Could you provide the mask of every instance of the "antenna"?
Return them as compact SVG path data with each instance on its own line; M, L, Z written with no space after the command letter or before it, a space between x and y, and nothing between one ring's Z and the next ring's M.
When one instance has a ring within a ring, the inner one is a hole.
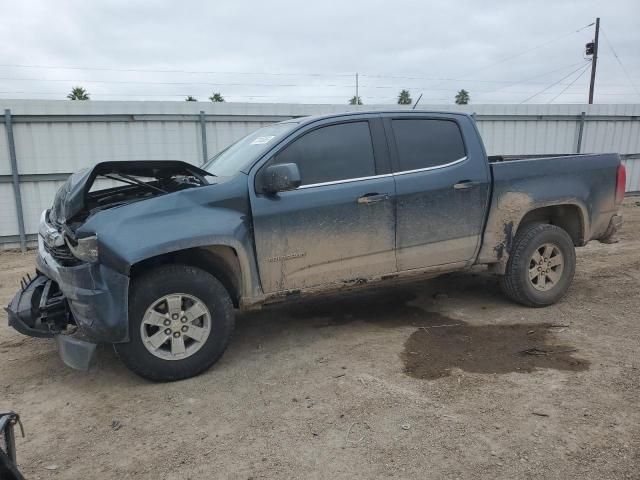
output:
M412 108L412 110L416 110L415 109L421 99L423 95L422 93L421 93L418 98L414 104Z

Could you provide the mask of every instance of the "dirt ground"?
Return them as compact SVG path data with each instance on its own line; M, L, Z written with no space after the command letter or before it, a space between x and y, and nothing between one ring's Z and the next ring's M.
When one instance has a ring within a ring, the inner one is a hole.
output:
M566 299L546 309L529 309L507 302L500 293L496 278L479 271L383 289L326 298L239 315L235 339L219 364L197 378L170 384L153 384L128 372L110 348L100 347L97 365L89 372L74 371L61 364L53 341L23 337L7 327L4 311L0 319L0 410L15 410L22 415L26 436L17 440L19 463L28 479L128 478L162 479L239 478L578 478L603 479L640 478L640 206L638 197L626 199L623 212L626 222L616 245L593 243L579 250L575 281ZM8 303L22 275L32 271L34 254L0 253L0 302Z

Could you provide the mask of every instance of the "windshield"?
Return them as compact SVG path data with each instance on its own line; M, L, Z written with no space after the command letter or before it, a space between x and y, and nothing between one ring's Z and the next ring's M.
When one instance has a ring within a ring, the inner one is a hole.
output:
M202 167L205 170L216 176L231 176L237 174L260 156L277 141L297 126L297 122L285 122L266 126L248 135L220 152L207 161Z

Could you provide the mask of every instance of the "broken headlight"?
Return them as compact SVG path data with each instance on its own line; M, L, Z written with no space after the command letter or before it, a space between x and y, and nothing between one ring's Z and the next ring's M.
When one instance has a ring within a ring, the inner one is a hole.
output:
M98 261L98 248L97 235L87 236L88 237L78 238L75 242L66 236L66 242L71 252L76 258L85 262L93 263Z

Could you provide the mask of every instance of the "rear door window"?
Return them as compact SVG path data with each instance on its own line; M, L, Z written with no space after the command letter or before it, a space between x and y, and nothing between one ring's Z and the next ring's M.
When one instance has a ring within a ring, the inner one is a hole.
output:
M372 176L376 175L374 154L370 130L368 121L358 121L321 127L303 135L277 154L269 164L296 163L300 171L302 185L307 185Z
M450 120L428 119L393 119L391 123L398 153L399 171L406 171L440 166L460 159L466 156L463 139L459 128L456 122Z

